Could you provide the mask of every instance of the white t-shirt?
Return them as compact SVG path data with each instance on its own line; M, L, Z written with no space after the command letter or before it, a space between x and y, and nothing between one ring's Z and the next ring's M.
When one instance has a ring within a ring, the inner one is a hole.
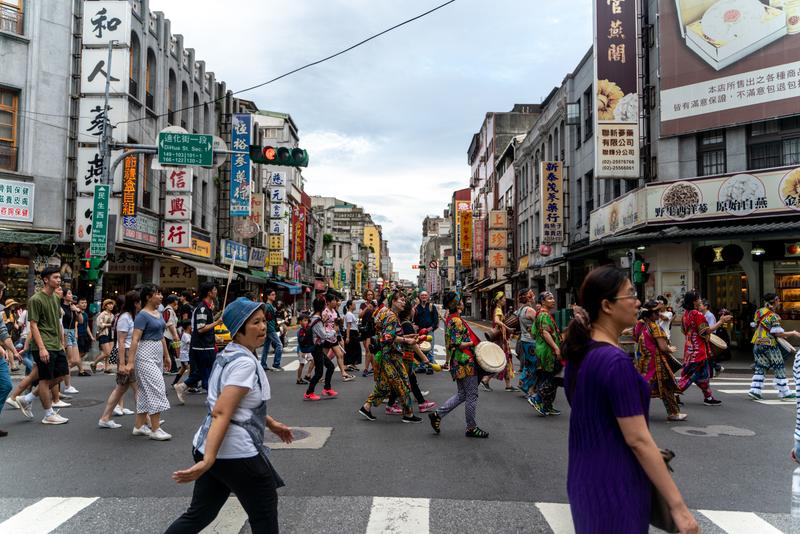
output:
M347 329L352 330L358 330L358 321L355 316L351 311L348 311L345 316L345 321Z
M715 324L716 323L716 319L714 315L711 311L705 311L704 316L708 325L711 326Z
M249 419L253 414L253 409L257 408L262 401L270 400L270 387L266 374L256 358L250 350L232 341L226 347L222 354L227 356L237 352L243 352L246 356L238 358L225 366L222 372L221 388L217 389L220 371L219 367L215 367L209 380L208 403L212 411L221 392L227 385L245 387L251 390L243 398L233 416L233 420L243 422ZM217 455L218 459L231 459L252 457L260 453L255 447L250 436L245 429L238 425L230 424ZM200 429L193 438L193 444L200 452L204 454L205 443L198 445ZM257 375L261 381L261 389L259 390Z
M181 336L181 343L179 355L179 360L182 362L189 362L190 360L189 354L190 350L191 340L191 334L187 332L183 332Z
M169 320L166 323L166 327L164 332L164 336L168 341L173 341L170 327L171 325L177 327L178 322L176 313L171 306L164 307L166 312L167 310Z
M131 347L132 338L134 327L134 320L128 312L125 312L120 315L117 321L116 328L117 332L124 332L126 335L123 347L127 349Z
M671 325L673 317L673 313L669 311L663 311L660 315L668 318L664 319L659 318L657 322L658 326L664 331L668 340L670 339L671 333Z

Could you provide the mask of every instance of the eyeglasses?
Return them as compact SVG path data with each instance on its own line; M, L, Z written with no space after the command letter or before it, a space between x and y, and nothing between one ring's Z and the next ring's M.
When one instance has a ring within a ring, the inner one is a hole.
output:
M635 289L634 291L633 289L626 295L620 295L616 296L611 300L618 301L616 300L631 299L638 299L638 294Z

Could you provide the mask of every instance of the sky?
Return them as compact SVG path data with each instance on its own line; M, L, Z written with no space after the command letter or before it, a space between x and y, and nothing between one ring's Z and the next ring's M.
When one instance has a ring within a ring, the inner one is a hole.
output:
M469 186L468 148L473 134L478 131L487 112L509 111L515 103L538 103L572 71L589 48L592 40L592 3L584 0L457 0L446 7L327 62L239 96L254 101L260 109L289 113L299 128L300 146L309 152L310 164L303 172L307 194L336 197L363 206L382 227L394 265L402 278L415 280L424 216L442 214L455 190ZM183 34L185 46L196 49L196 57L233 91L260 83L332 54L444 2L440 0L236 0L223 3L209 0L150 0L151 11L162 11L171 22L172 33Z

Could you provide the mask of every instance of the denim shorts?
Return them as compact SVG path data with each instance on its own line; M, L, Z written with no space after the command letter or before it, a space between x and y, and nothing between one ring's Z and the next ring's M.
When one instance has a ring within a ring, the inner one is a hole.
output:
M76 335L74 330L67 330L65 334L66 334L66 347L77 346L77 342Z

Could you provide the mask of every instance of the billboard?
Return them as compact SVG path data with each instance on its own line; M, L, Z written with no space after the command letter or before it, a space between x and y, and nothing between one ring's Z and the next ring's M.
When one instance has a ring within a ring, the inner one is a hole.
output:
M800 106L800 6L796 1L721 0L659 0L659 49L661 136L666 137L738 124L771 119L796 113Z
M639 150L639 104L638 41L639 27L637 13L638 2L622 0L594 0L594 98L595 178L638 178L640 169Z
M540 163L542 179L540 183L540 197L544 206L544 213L541 219L540 235L542 243L548 244L561 243L564 239L564 215L562 161L544 161Z

